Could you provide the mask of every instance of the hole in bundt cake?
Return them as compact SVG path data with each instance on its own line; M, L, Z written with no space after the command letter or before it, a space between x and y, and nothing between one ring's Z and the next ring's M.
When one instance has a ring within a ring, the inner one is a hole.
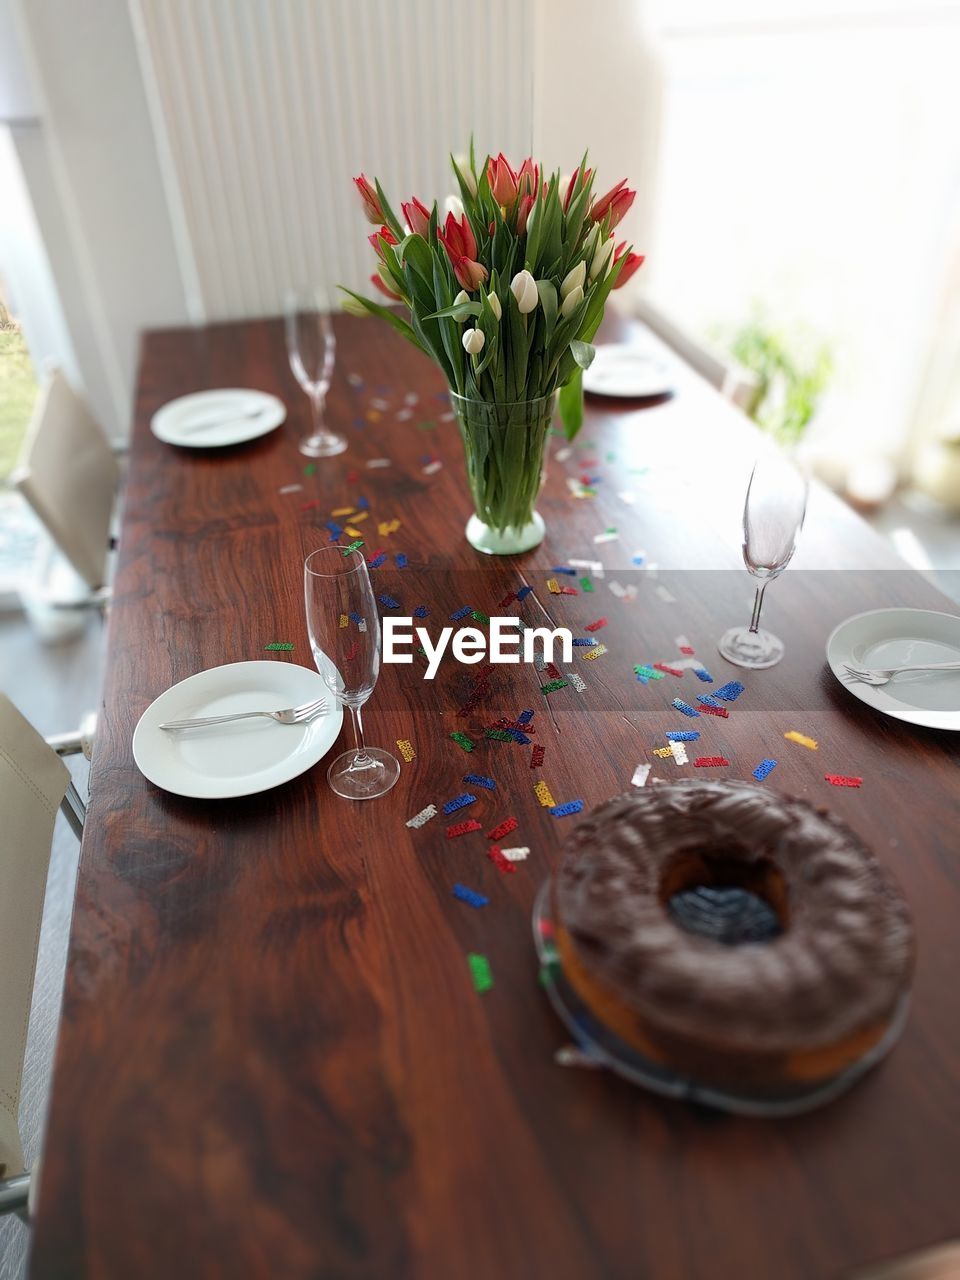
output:
M782 934L787 926L787 893L782 874L772 861L763 857L746 860L733 854L720 851L715 853L685 852L677 855L665 869L660 886L660 898L672 920L684 931L730 946L771 941Z

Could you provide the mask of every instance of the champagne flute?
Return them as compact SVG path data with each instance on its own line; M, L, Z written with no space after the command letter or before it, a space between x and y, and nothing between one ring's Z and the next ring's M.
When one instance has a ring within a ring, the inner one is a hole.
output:
M347 440L327 430L324 423L324 411L326 396L330 386L335 360L336 340L332 321L324 294L318 289L299 294L289 290L285 297L285 328L287 351L291 369L299 384L310 399L312 415L312 433L300 441L299 451L309 457L335 456L347 449Z
M794 554L805 516L808 488L808 480L781 451L772 451L755 462L747 491L743 516L743 557L748 570L758 581L751 620L748 626L732 628L723 635L718 646L722 656L735 665L757 669L773 666L782 659L784 652L783 640L759 627L764 594L767 584L782 573Z
M304 562L306 617L312 653L321 677L336 698L351 711L357 748L342 753L330 765L326 776L331 787L341 797L360 800L379 797L388 791L399 779L400 767L395 757L383 749L364 746L361 709L371 695L380 671L380 625L366 563L359 551L331 545L312 552Z

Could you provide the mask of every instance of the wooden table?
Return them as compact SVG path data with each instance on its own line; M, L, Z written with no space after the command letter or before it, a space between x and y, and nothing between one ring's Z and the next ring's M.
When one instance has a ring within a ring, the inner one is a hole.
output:
M330 418L350 439L350 451L307 474L295 444L307 427L306 405L288 372L280 324L265 322L148 334L144 346L100 731L77 895L32 1271L34 1277L262 1277L606 1277L707 1280L819 1280L959 1233L960 865L956 850L957 738L884 720L839 688L823 664L824 639L842 617L892 603L952 608L827 493L815 493L796 564L768 593L765 622L787 640L787 659L771 671L743 675L716 655L716 638L748 615L752 586L740 563L738 518L754 445L753 430L694 375L678 370L676 398L651 407L591 408L581 448L551 468L541 508L550 531L544 547L518 560L481 560L462 538L469 507L455 424L444 420L437 372L378 323L342 318ZM742 676L747 688L726 721L700 719L704 746L732 761L724 776L745 778L765 755L781 761L766 785L828 805L863 836L898 877L914 911L920 953L910 1023L891 1057L838 1103L801 1118L770 1123L713 1114L652 1096L607 1073L556 1066L554 1052L569 1040L538 985L530 906L575 819L553 819L531 791L542 776L558 801L583 797L588 807L625 788L641 759L665 777L677 770L649 753L679 721L668 701L703 691L692 675L643 687L632 664L672 656L683 632L718 679ZM325 541L330 510L368 497L368 547L392 553L375 584L411 608L427 603L432 633L462 603L492 614L506 591L534 584L522 615L582 627L605 614L604 657L575 663L589 687L542 696L533 667L496 668L477 725L532 707L546 764L532 773L529 747L486 740L468 757L450 738L475 672L448 659L431 686L416 667L385 667L364 720L371 743L411 739L418 753L388 797L365 805L338 800L325 785L325 763L273 793L209 804L164 795L140 776L131 757L131 733L145 706L171 683L218 663L261 657L269 641L295 642L278 660L310 664L301 597L302 554ZM235 451L176 451L151 437L148 419L163 402L186 391L239 383L278 393L290 407L284 428ZM513 813L532 855L507 877L487 859L483 834L448 842L443 817L412 831L405 819L458 793L471 770L497 779L471 810L486 828ZM543 587L550 568L573 557L603 561L593 594L553 597ZM488 956L496 985L475 995L466 964L470 951ZM863 775L862 791L836 791L822 780L827 770ZM573 499L566 478L599 474L596 498ZM451 897L455 880L489 895L480 912ZM783 739L790 728L819 740L816 754ZM638 587L634 602L615 599L609 580ZM420 395L409 422L396 422L406 392ZM374 525L397 517L402 529L380 538ZM660 574L631 566L638 549ZM610 525L618 541L593 542Z

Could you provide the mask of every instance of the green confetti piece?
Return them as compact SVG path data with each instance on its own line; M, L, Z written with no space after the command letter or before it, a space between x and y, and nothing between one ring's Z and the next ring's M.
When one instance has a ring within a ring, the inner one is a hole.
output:
M583 592L588 593L592 593L594 589L591 579L585 577L579 580L580 586Z
M552 692L568 686L568 682L563 679L555 679L542 686L540 691L544 694L548 694Z
M264 646L264 651L283 651L288 652L294 650L294 644L290 642L271 642Z
M489 624L490 620L489 616L483 612L475 609L471 614L471 618L483 625Z
M651 680L660 680L665 678L665 673L658 671L647 665L636 665L634 668L635 673Z
M470 953L467 957L474 989L479 994L485 993L493 987L493 977L488 960L484 955L476 953Z
M485 736L490 739L498 740L507 742L512 741L511 735L502 729L491 729L486 731Z
M304 468L304 476L311 476L316 473L317 467L315 463L309 463Z
M348 555L364 546L364 540L358 539L345 548L342 548L342 552L344 556Z
M450 737L462 747L466 751L471 753L474 748L474 744L472 740L465 735L459 732L451 732Z
M437 428L437 422L430 420L425 420L417 424L418 429L423 430L432 430Z
M608 534L617 534L618 531L616 527L612 526L606 529L605 532Z
M617 460L617 456L614 452L609 452L605 455L605 459L607 463L613 463Z

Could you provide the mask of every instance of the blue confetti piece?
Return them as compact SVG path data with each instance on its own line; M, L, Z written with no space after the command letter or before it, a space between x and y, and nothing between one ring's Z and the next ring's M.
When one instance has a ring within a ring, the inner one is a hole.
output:
M745 689L745 686L739 682L734 680L729 682L715 691L716 696L730 702L735 701Z
M584 806L584 801L579 799L556 806L550 808L549 811L553 817L562 817L581 812Z
M399 602L391 596L386 594L379 595L380 602L387 608L396 609L400 607Z
M512 739L516 742L522 745L529 744L532 740L520 730L515 728L510 728L505 731L512 737Z
M454 621L458 621L469 615L472 611L471 606L463 606L463 607L451 614L449 620Z
M649 684L649 678L643 675L638 672L636 675L636 680L641 683L645 685Z
M645 556L638 554L632 557L632 561L633 565L638 566L642 566L645 562Z
M520 601L524 600L528 594L532 593L533 587L529 585L524 585L517 593L517 600Z
M697 695L697 701L705 705L717 708L720 708L722 705L714 695Z
M407 567L408 559L405 553L398 553L395 558L397 567L400 569Z
M698 740L700 736L700 731L667 731L665 735L668 741L686 742Z
M570 576L576 576L577 570L571 567L565 566L554 566L550 572L564 574Z
M701 713L681 699L677 698L672 701L672 705L683 714L690 717L698 717Z
M334 539L338 539L343 534L343 526L332 520L325 522L325 526L330 532Z
M422 619L428 616L430 610L424 605L418 605L413 612L413 616Z
M496 784L494 780L488 776L475 774L469 774L464 776L464 781L490 790L496 789Z
M356 612L351 612L348 616L355 624L359 625L363 620L362 616Z
M753 772L753 777L758 781L763 781L772 771L776 766L778 762L774 759L767 758L760 762Z
M446 816L470 804L476 802L476 796L470 793L462 793L444 804L443 807L443 812Z
M358 510L365 510L369 509L369 500L364 496L359 496L356 502L356 506Z
M481 894L461 884L458 883L453 885L453 895L458 899L467 903L476 908L480 908L488 905L489 899Z
M359 428L365 428L366 424L365 420L361 417L356 417L353 421L354 427Z
M595 647L599 642L592 638L573 638L573 645L577 647Z
M525 709L517 718L517 723L523 725L527 724L533 719L535 712L531 709Z
M375 557L375 558L368 562L368 568L373 569L379 568L387 559L386 553L381 553Z
M694 668L694 672L698 679L704 682L713 682L713 678L706 668L700 667Z

